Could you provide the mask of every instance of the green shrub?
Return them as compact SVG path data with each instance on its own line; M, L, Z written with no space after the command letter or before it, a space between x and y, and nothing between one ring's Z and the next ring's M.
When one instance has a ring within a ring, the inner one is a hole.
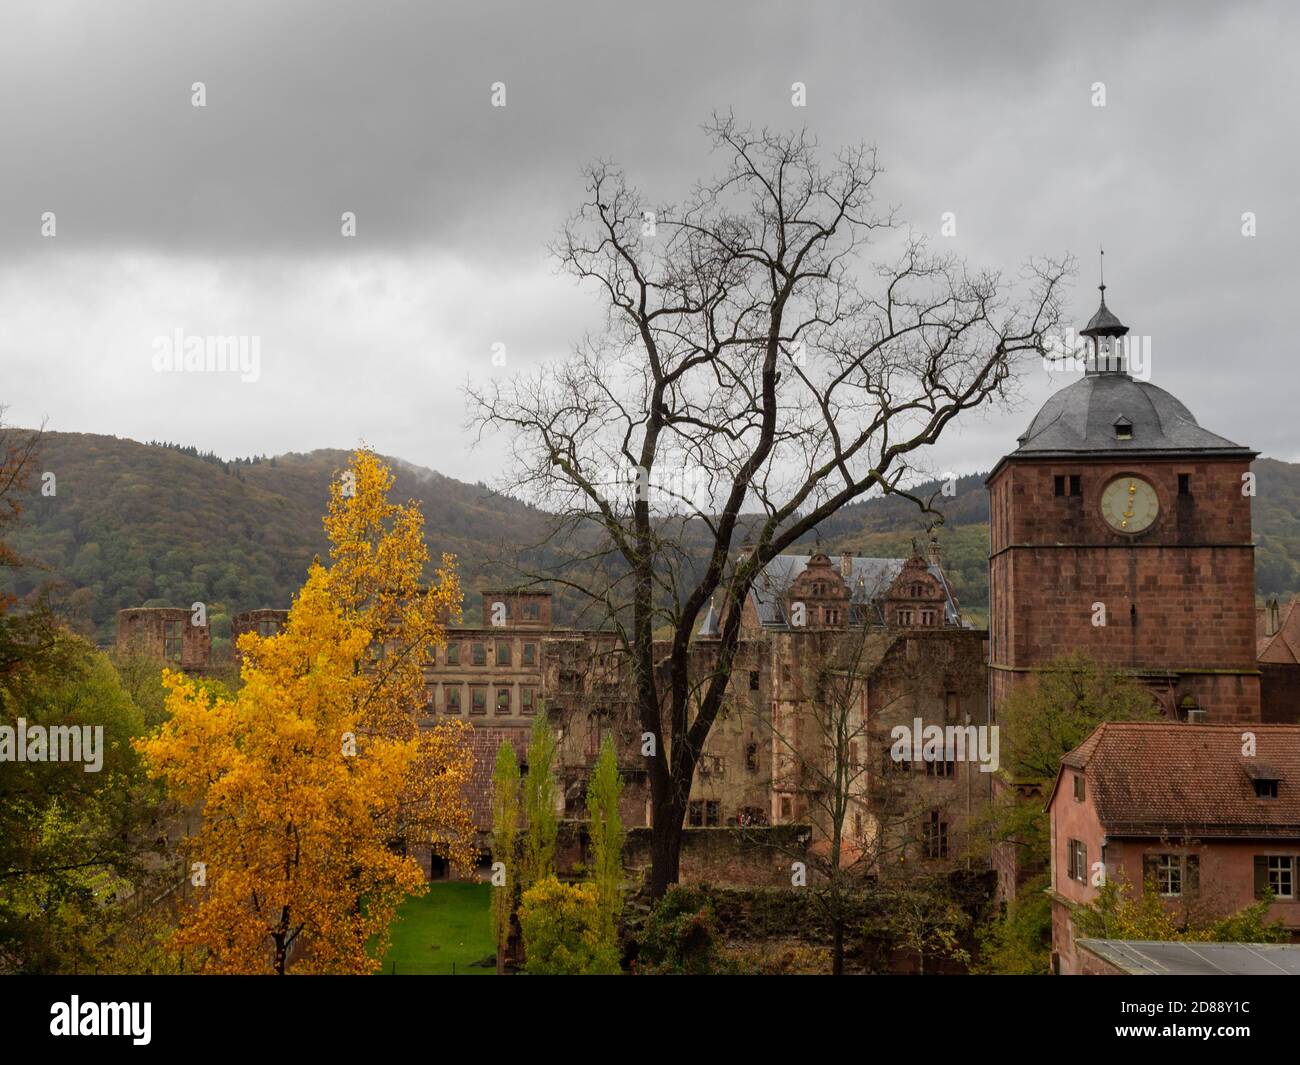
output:
M523 893L518 919L523 933L526 973L543 975L601 975L616 974L620 971L617 944L608 936L597 887L592 883L572 885L562 884L553 875L543 878Z
M707 890L701 887L676 885L668 891L646 919L640 937L636 972L648 974L672 974L695 975L731 971L735 967L722 958L719 949L716 912Z

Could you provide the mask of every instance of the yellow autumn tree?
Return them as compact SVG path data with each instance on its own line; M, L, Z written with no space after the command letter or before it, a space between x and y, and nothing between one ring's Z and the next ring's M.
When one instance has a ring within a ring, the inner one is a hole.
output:
M467 725L455 720L421 731L414 716L423 691L423 666L431 649L444 642L446 620L459 617L461 596L454 558L445 554L431 586L420 584L428 557L418 505L389 502L393 474L372 452L362 449L333 485L325 526L332 545L330 566L313 563L281 633L265 638L250 633L240 638L242 685L235 696L214 695L180 673L164 674L169 718L156 735L138 743L154 776L164 779L175 799L201 807L201 827L187 847L194 887L173 946L189 951L202 971L218 973L284 973L290 967L305 972L364 973L377 969L396 908L405 897L426 887L410 847L425 843L457 865L471 863L473 830L465 789L472 767Z

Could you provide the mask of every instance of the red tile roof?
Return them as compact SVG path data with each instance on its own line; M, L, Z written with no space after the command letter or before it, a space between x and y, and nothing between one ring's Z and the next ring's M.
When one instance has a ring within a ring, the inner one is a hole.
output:
M497 752L502 742L506 740L512 742L521 767L525 760L531 732L530 726L481 726L475 725L470 734L470 745L475 761L474 769L468 787L468 798L474 825L482 832L492 831L492 780Z
M1289 664L1300 663L1300 598L1296 598L1279 607L1279 628L1271 637L1264 634L1267 606L1258 612L1257 623L1257 657L1262 662Z
M1300 836L1300 725L1256 724L1204 725L1159 722L1153 723L1105 723L1062 759L1062 767L1084 770L1087 794L1106 833L1116 836ZM1280 781L1276 800L1257 798L1252 779L1263 771L1275 774ZM1247 732L1255 736L1254 757L1241 753ZM1054 800L1061 781L1060 773L1048 805Z

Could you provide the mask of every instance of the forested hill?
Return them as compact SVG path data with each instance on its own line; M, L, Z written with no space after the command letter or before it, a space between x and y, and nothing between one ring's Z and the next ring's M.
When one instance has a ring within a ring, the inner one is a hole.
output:
M27 591L34 583L56 577L75 590L65 602L68 609L103 639L111 639L116 611L127 606L208 604L219 615L268 606L287 607L314 556L328 551L322 525L330 478L347 463L348 452L329 450L226 463L190 450L90 434L46 433L42 440L39 470L55 473L55 493L51 498L32 493L9 539L22 556L41 561L46 571L24 570L16 591ZM511 557L501 549L507 539L542 538L547 516L520 503L406 463L390 460L396 476L395 499L419 499L426 519L426 539L434 556L445 550L460 557L463 583L469 591L501 574L491 561Z
M24 570L13 589L24 593L40 580L59 579L68 590L65 607L102 640L112 639L115 611L128 606L208 604L219 640L231 614L245 609L288 605L313 556L326 550L321 522L331 476L347 463L347 452L332 450L229 462L185 448L86 434L45 433L39 469L56 474L54 497L32 493L10 540L21 555L41 561L44 571ZM511 579L508 565L518 545L541 543L549 526L549 515L516 501L398 460L391 460L396 476L395 497L421 501L431 552L451 551L460 558L468 618L477 616L476 588ZM1259 485L1254 507L1258 585L1262 595L1300 592L1300 466L1262 458L1255 465ZM946 566L962 603L979 619L987 605L988 500L981 475L961 477L951 498L938 498L946 520L939 534ZM849 506L824 523L803 548L894 557L910 552L913 537L924 547L926 523L909 500L888 497ZM532 566L543 567L554 559L535 549L525 556ZM939 490L934 483L914 490L925 497ZM557 607L562 621L566 612L564 596Z

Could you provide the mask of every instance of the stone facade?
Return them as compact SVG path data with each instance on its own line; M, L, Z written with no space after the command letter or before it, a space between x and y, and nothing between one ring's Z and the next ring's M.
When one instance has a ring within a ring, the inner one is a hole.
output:
M990 637L993 703L996 708L1016 685L1067 649L1078 649L1101 662L1132 672L1149 684L1169 716L1187 719L1189 707L1210 721L1254 721L1260 718L1259 672L1255 643L1254 565L1249 498L1242 495L1242 476L1249 462L1231 457L1217 462L1079 456L1069 461L1021 459L1007 458L991 476ZM1108 527L1100 515L1100 493L1115 477L1136 472L1156 489L1161 515L1147 531L1130 537ZM1055 495L1061 477L1078 479L1079 495ZM1105 607L1104 625L1099 623L1098 603Z
M797 600L808 604L807 625L764 625L751 609L733 664L723 705L698 764L687 805L686 829L734 831L753 838L745 853L756 853L767 828L803 825L813 849L824 844L827 831L814 814L824 796L807 780L789 776L790 765L816 766L825 758L824 730L815 718L811 674L824 669L827 640L862 639L871 651L853 667L857 678L849 687L860 737L850 754L863 767L845 826L849 850L884 830L876 809L888 790L893 806L911 813L890 819L890 832L911 834L890 844L900 858L937 871L960 865L967 851L966 822L989 792L992 776L967 763L909 766L906 804L897 795L905 779L886 763L893 724L987 723L983 633L963 627L936 560L886 560L891 577L870 602L852 591L853 563L815 555L795 566L785 607ZM612 632L553 626L548 593L485 592L482 615L498 624L450 627L447 644L426 667L427 698L421 722L430 726L445 716L463 716L491 741L476 744L475 817L484 847L490 840L489 780L496 748L503 739L513 742L522 761L535 716L544 712L557 733L558 814L571 820L584 818L586 780L606 736L613 740L624 782L622 819L631 829L650 826L649 786L627 664ZM692 642L691 671L697 684L715 671L719 642L703 633ZM729 876L737 883L765 882L773 874L735 868ZM663 660L669 647L660 641L655 658ZM887 615L911 623L885 625ZM718 863L703 863L716 880Z
M231 641L237 652L238 638L247 632L254 632L263 637L274 636L282 630L287 622L289 611L277 609L259 609L238 613L232 618Z
M181 608L130 608L118 612L116 646L119 654L140 654L163 661L172 667L192 672L201 672L209 668L211 663L211 636L208 624L195 624L191 611Z

